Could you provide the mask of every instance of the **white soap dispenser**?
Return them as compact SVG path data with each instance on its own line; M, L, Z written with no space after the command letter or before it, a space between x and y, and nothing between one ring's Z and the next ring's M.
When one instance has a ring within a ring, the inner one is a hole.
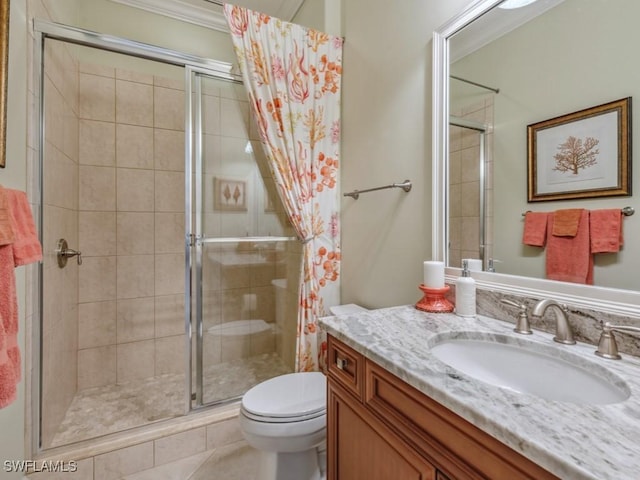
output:
M468 262L464 259L462 275L456 279L455 306L455 313L460 316L465 317L474 317L476 314L476 287L475 280L470 275L468 267Z

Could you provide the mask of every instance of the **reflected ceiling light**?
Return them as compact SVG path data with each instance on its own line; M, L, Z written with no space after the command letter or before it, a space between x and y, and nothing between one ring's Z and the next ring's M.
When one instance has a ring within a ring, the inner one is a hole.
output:
M506 9L514 9L526 6L536 1L537 0L505 0L505 1L499 4L499 8Z

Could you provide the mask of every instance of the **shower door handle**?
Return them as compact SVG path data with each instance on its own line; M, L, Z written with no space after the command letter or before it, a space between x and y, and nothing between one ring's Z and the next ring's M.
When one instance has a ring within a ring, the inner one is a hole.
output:
M69 258L73 257L77 257L77 264L80 265L82 264L81 252L73 249L68 248L68 242L64 239L60 239L57 244L56 253L58 265L61 269L65 267Z

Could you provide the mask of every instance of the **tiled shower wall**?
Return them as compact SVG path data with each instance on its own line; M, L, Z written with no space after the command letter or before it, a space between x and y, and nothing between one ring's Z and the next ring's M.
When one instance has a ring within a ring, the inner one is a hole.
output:
M450 215L449 232L450 243L449 250L449 264L453 267L461 267L462 258L480 258L479 246L481 241L479 233L480 221L480 205L479 201L480 187L480 134L474 130L450 125L449 189ZM491 154L493 137L492 131L486 133L485 184L486 205L485 216L486 239L485 250L485 259L492 258L493 212L492 204L493 192L493 184L492 179L493 163ZM493 96L452 114L457 117L475 121L487 125L493 125Z
M79 275L78 389L125 382L167 373L184 372L184 97L183 82L119 69L81 63L79 77L79 160L79 245L84 260Z
M42 336L48 340L43 344L42 359L43 379L42 388L43 406L42 425L43 443L48 444L64 415L77 389L78 305L78 282L79 268L73 258L64 269L58 267L54 251L59 238L66 238L71 248L78 248L78 175L79 167L78 118L79 114L78 95L78 65L65 45L58 42L48 42L45 52L45 63L44 92L47 103L45 111L45 136L44 153L47 160L43 172L45 179L43 217L43 283L44 287Z

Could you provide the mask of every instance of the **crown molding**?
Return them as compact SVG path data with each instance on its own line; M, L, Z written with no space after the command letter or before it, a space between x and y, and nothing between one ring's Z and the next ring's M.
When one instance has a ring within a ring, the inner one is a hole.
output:
M110 0L113 2L140 9L186 22L223 32L229 32L223 13L214 11L210 8L200 7L181 0Z

